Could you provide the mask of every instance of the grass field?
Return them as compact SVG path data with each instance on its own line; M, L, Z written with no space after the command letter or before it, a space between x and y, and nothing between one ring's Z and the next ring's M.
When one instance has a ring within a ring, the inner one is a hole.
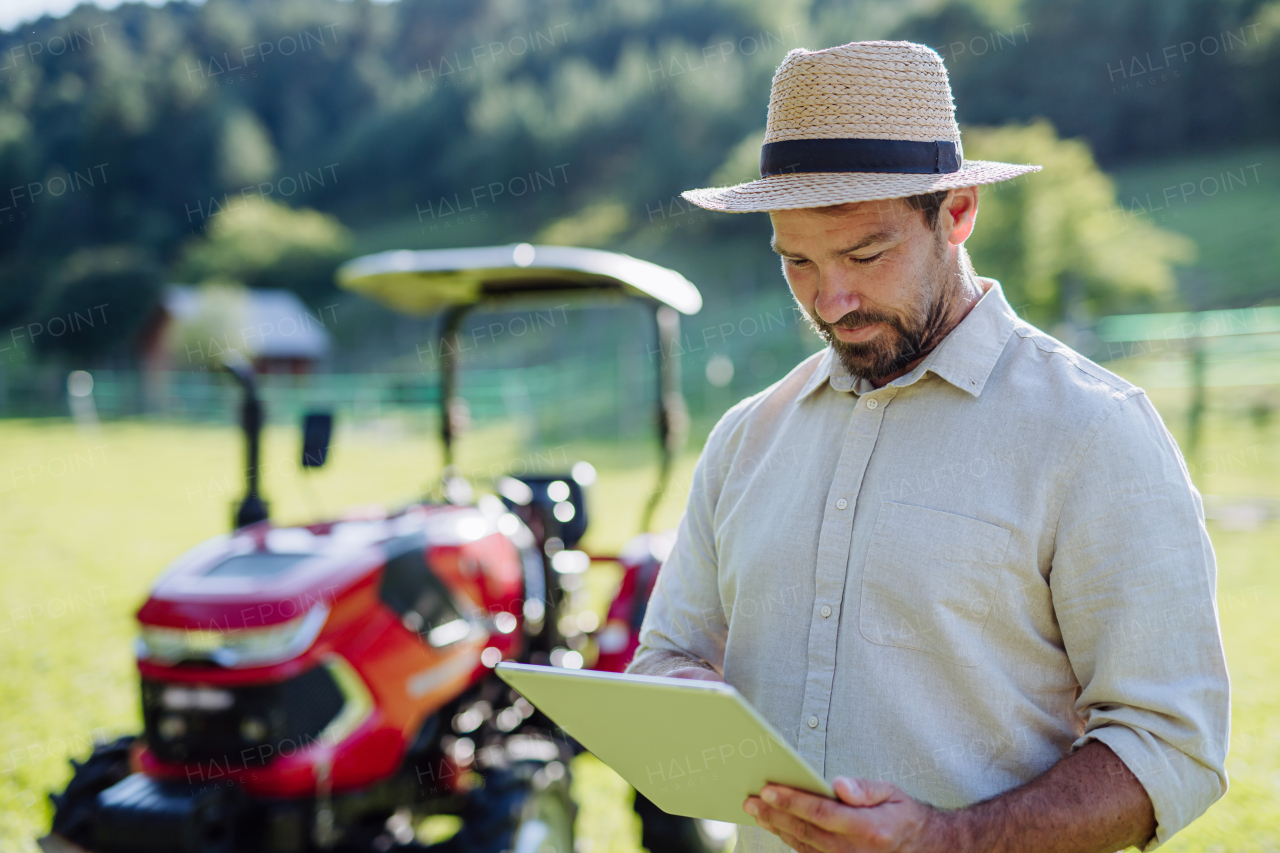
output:
M1123 230L1128 223L1142 218L1161 228L1184 234L1197 243L1197 258L1189 269L1180 272L1183 293L1192 307L1243 307L1280 296L1280 242L1275 241L1267 216L1280 189L1280 148L1273 146L1240 149L1198 156L1185 156L1126 167L1114 172L1119 206L1112 218L1116 227Z
M48 826L47 792L60 787L68 777L67 755L85 755L94 739L138 730L139 715L131 646L132 615L156 574L184 548L226 529L241 456L237 438L231 428L129 423L104 425L98 433L82 433L68 422L0 421L0 537L6 562L0 581L0 851L34 851L33 838ZM1220 608L1235 693L1229 795L1166 848L1173 851L1280 851L1280 637L1273 620L1280 603L1280 523L1269 521L1254 529L1232 529L1210 522L1220 564ZM411 500L439 464L429 437L394 419L340 431L329 468L308 477L292 466L298 440L292 432L271 428L265 438L266 492L277 519L298 521L361 504ZM566 446L532 456L515 451L512 438L497 432L463 442L462 466L536 467L585 457L602 475L592 494L593 529L588 545L603 550L617 548L634 530L653 475L643 453L596 445ZM1202 491L1227 501L1280 496L1280 428L1235 418L1211 418L1202 451L1190 462ZM626 784L592 758L576 763L575 792L582 806L578 826L583 853L637 853L639 835ZM659 513L659 525L675 525L693 461L692 451L682 461ZM1156 400L1177 432L1180 397L1171 391ZM610 577L597 578L597 602L606 594Z
M62 787L69 775L66 755L82 757L96 740L139 730L140 722L132 652L133 614L155 576L177 555L195 543L226 530L234 497L241 490L237 470L242 457L238 434L230 428L177 425L107 424L96 434L83 433L67 422L0 421L0 543L4 544L5 566L0 581L0 851L35 851L32 839L48 827L47 792ZM291 430L267 429L263 439L264 492L278 521L303 521L371 503L405 504L430 485L440 463L435 441L406 420L389 419L338 433L329 466L308 476L295 466L298 438ZM563 470L563 463L586 457L602 469L590 506L599 519L587 544L601 551L617 549L636 530L644 502L653 487L652 447L633 448L627 465L616 447L563 445L532 453L518 453L505 433L495 431L463 441L459 461L463 470ZM581 760L575 789L584 804L579 827L593 853L629 853L638 849L639 830L624 803L630 788L602 764ZM677 522L692 462L688 457L672 479L678 487L661 503L658 524L670 527ZM597 608L603 606L611 578L606 569L592 583Z

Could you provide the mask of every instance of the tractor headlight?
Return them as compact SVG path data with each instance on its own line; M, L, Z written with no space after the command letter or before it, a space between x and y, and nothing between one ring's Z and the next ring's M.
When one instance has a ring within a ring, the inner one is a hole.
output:
M140 658L173 664L183 660L208 660L226 667L256 666L280 662L299 655L312 645L328 617L329 607L319 603L305 614L287 622L264 628L253 628L224 631L173 628L144 625L138 643L138 654Z

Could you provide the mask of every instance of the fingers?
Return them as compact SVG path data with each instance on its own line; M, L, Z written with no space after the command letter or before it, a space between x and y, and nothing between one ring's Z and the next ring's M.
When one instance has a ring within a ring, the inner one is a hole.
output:
M833 784L833 788L840 801L850 806L863 807L872 807L894 799L901 793L897 787L887 782L877 780L853 779L846 777L837 777Z
M715 671L701 667L692 666L688 666L674 670L667 674L670 677L692 680L701 680L717 682L723 682L723 679Z
M829 851L823 850L785 833L777 832L776 835L790 848L797 853L829 853Z
M766 785L757 797L749 797L744 803L744 811L754 817L759 826L777 835L799 853L845 850L853 843L858 849L879 850L895 849L903 831L918 832L921 806L888 782L838 777L833 786L839 800L831 799L777 784Z
M757 797L750 797L744 805L744 811L753 816L761 827L782 837L794 849L803 852L809 850L821 851L835 849L840 839L833 833L813 823L781 809L772 806Z
M846 806L840 802L785 786L770 784L761 789L760 799L777 811L783 812L831 832L848 832L852 827L853 822Z

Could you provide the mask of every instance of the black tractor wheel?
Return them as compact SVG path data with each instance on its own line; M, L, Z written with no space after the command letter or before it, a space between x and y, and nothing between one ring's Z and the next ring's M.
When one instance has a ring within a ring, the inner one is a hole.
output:
M666 813L637 791L634 807L642 822L642 846L652 853L720 853L729 849L732 836L731 829L720 823L673 815Z
M442 853L547 853L573 853L573 831L575 808L569 796L568 775L564 765L558 761L546 762L518 762L507 768L495 768L485 773L484 787L473 792L462 815L464 825L452 839L428 849Z
M129 751L135 739L133 736L124 736L110 743L97 744L87 760L80 762L72 759L73 775L65 790L60 794L49 794L55 808L51 832L82 847L89 848L93 841L94 820L97 810L97 797L100 792L118 783L130 774Z

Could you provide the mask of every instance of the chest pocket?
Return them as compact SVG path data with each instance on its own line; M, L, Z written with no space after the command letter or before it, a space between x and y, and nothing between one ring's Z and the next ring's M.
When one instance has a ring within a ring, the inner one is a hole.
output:
M982 637L1003 573L1001 565L1011 533L1007 528L952 513L892 502L882 502L863 568L859 625L862 636L874 644L926 651L959 666L976 666L986 656Z

